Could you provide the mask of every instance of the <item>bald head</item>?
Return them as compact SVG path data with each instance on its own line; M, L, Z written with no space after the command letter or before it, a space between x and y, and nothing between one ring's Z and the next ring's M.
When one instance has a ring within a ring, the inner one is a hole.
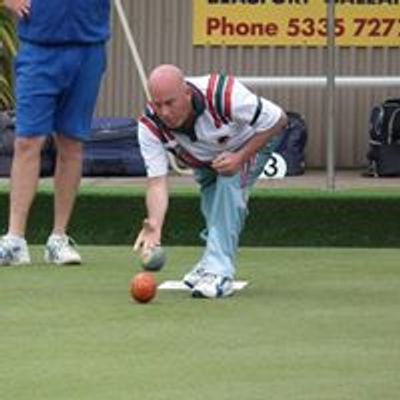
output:
M184 74L176 65L164 64L155 68L151 73L148 80L148 85L155 111L158 116L166 125L172 129L180 127L189 117L192 111L191 100L191 91L185 81Z
M148 83L151 94L156 93L162 91L170 91L175 88L181 88L185 85L184 74L177 66L169 64L164 64L155 68L151 73L149 77Z

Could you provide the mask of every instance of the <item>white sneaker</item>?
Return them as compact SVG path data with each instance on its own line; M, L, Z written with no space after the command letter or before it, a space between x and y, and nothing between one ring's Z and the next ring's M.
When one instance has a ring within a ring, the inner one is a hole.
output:
M203 276L193 288L192 291L192 296L199 298L219 298L228 296L233 294L234 290L233 285L233 281L231 278L218 275L210 273L205 273Z
M75 248L76 244L73 239L66 235L60 235L52 234L48 239L45 250L45 254L44 256L45 262L60 265L77 265L83 263L80 255Z
M182 280L183 282L188 288L193 289L194 286L199 282L206 272L202 266L201 262L197 263L194 268L186 274L184 276Z
M0 238L0 266L17 265L30 264L31 260L26 240L22 238L14 237L10 235L6 235Z

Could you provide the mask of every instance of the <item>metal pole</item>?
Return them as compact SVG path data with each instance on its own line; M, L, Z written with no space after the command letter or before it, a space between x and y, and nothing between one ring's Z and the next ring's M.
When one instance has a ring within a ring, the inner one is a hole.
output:
M326 96L327 122L326 154L327 170L327 189L333 191L335 190L335 126L334 122L335 110L335 0L327 0L328 33L327 38L327 52L326 73L327 77Z
M269 88L273 87L282 88L298 87L305 88L326 88L327 84L327 76L312 76L307 76L237 76L236 78L244 84L248 86L260 88ZM400 87L400 76L376 76L335 76L335 88L370 88L374 87L381 88L387 88Z

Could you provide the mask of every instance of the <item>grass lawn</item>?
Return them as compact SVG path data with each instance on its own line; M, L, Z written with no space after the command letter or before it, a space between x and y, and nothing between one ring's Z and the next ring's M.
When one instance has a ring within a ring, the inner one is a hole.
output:
M241 248L238 278L251 281L247 288L230 298L216 301L193 299L184 291L159 291L153 302L143 305L130 300L128 289L131 277L139 270L128 247L81 247L86 263L83 267L60 268L37 263L29 267L0 267L0 400L38 399L43 400L101 400L189 400L398 400L400 390L400 249L288 248ZM159 282L168 279L179 279L200 254L200 248L168 247L168 266L156 276ZM34 247L34 260L42 259L42 247Z

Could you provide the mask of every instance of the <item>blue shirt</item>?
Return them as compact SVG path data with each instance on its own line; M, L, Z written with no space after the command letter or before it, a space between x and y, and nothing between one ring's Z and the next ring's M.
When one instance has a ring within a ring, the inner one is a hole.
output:
M18 28L19 39L40 44L85 44L98 43L106 41L110 35L109 19L110 11L110 0L31 0L31 12L29 16L20 20Z

